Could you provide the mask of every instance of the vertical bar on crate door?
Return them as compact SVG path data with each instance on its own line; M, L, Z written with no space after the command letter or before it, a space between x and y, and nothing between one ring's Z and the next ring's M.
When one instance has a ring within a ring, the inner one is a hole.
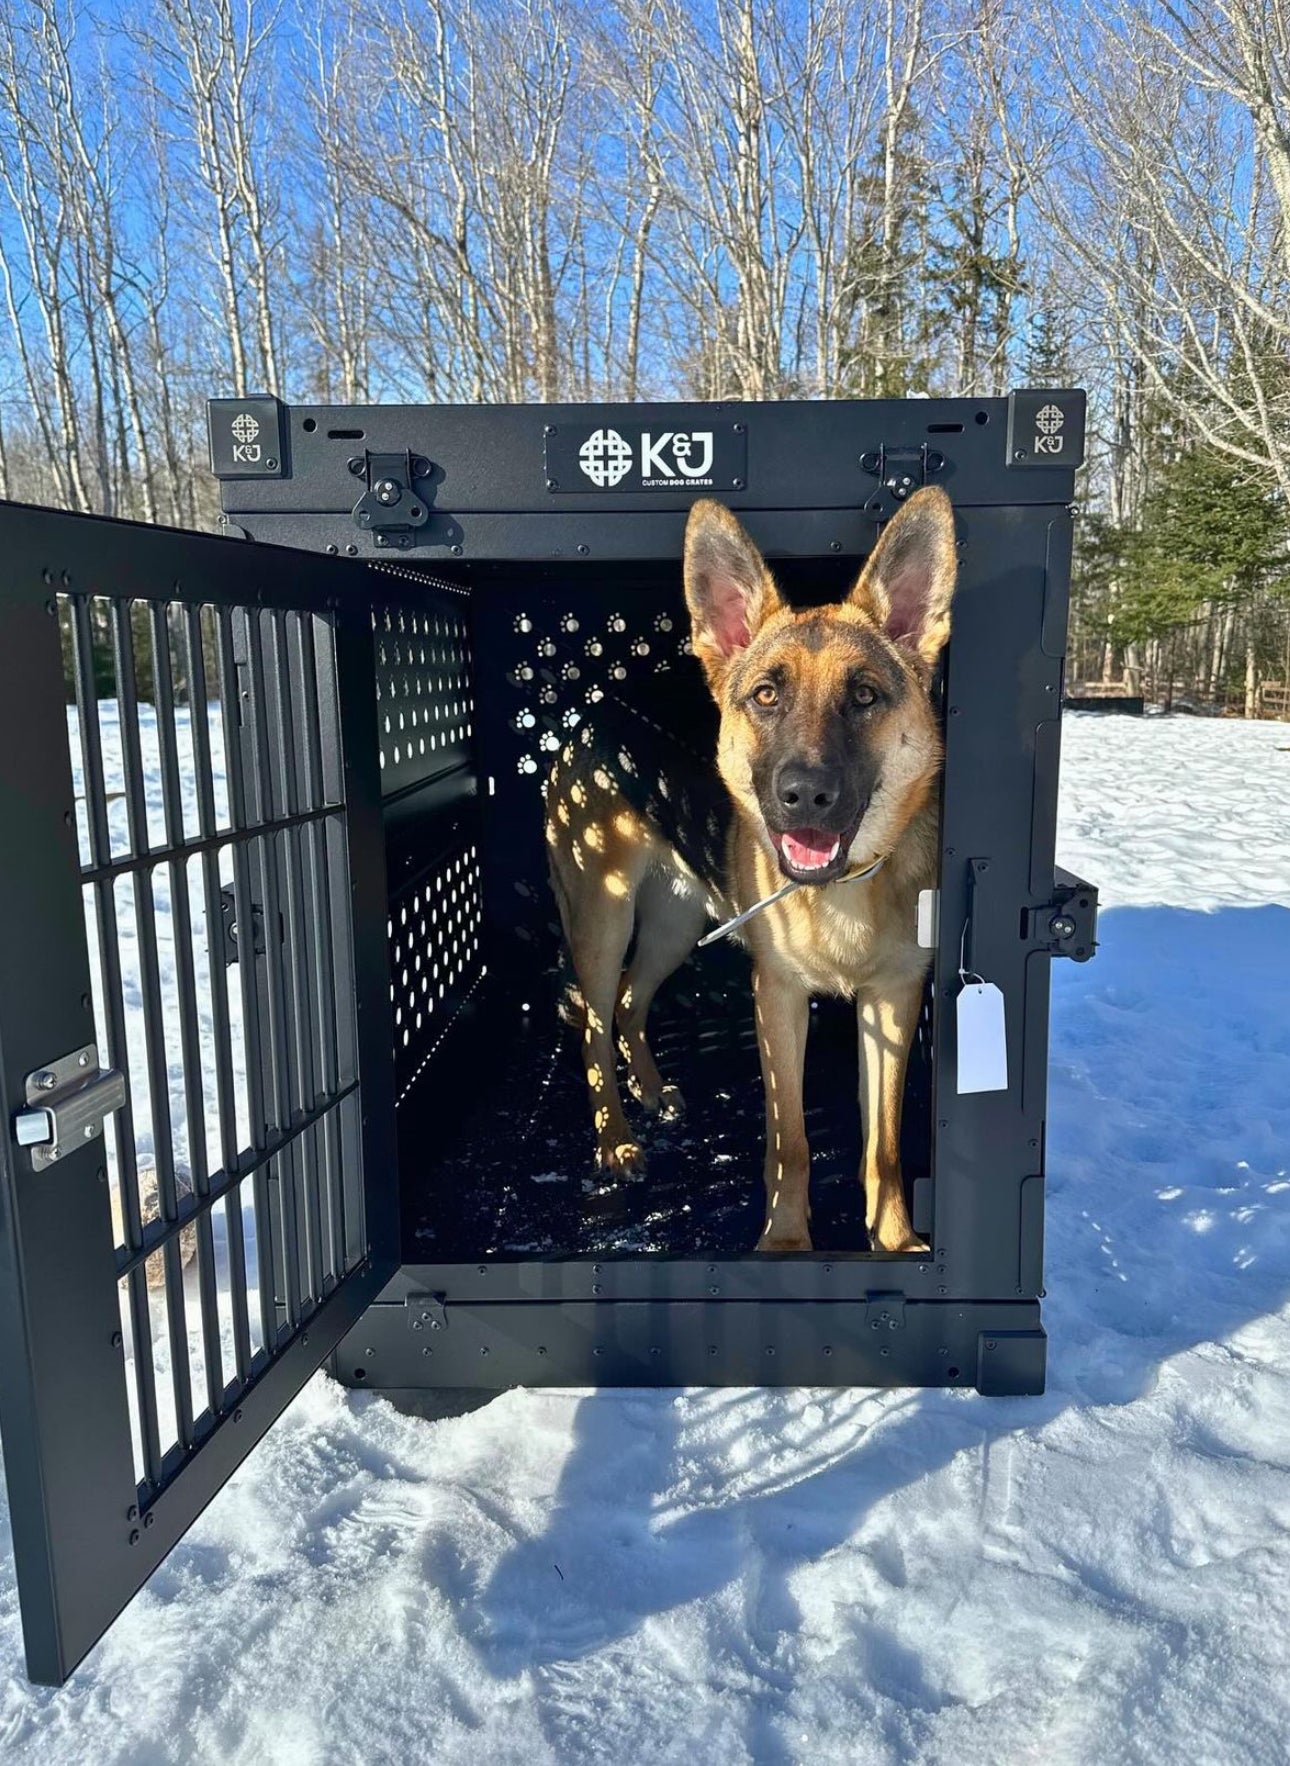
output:
M96 874L92 883L105 1015L100 1062L117 1067L127 1078L126 1100L111 1120L123 1241L127 1252L137 1252L142 1247L142 1219L138 1184L133 1082L124 1015L124 993L105 780L97 699L89 602L80 595L72 597L75 672L92 865ZM161 1458L151 1335L151 1319L144 1266L138 1265L125 1278L129 1330L143 1476L151 1484L159 1479Z
M351 898L348 846L344 820L331 816L316 829L322 908L319 918L321 985L327 1001L324 1052L330 1067L329 1090L339 1090L352 1083L358 1074L354 981L350 942ZM313 630L318 717L318 777L324 802L340 806L345 803L345 779L340 727L335 625L318 617ZM346 1151L340 1111L332 1110L321 1122L328 1264L337 1282L351 1266L351 1235L346 1231ZM360 1187L349 1212L359 1212Z
M247 834L255 808L248 811L247 773L243 737L243 695L237 664L233 611L221 606L217 614L226 777L229 796L235 920L240 938L237 966L241 997L246 1090L252 1151L263 1151L266 1136L259 986L254 950L254 913ZM234 1315L250 1327L242 1185L229 1192L226 1215ZM258 1273L264 1246L256 1242L257 1286L261 1317L261 1342L267 1349L273 1338L264 1334L265 1286Z
M162 1218L168 1228L177 1225L178 1211L161 977L159 963L153 866L136 863L132 876L138 943L146 1060L155 1167ZM112 611L127 809L132 853L137 861L151 849L142 751L131 604L114 600ZM178 1233L168 1232L162 1249L168 1346L177 1440L186 1451L193 1443L193 1412Z
M320 1025L322 1001L317 964L318 932L314 883L315 823L309 822L289 830L291 868L296 881L297 927L293 950L293 981L299 1024L297 1043L297 1104L304 1113L312 1110L325 1090L320 1078ZM297 814L314 814L321 808L316 760L317 691L312 678L312 616L293 612L280 627L280 690L291 713L293 785L291 795ZM324 1267L321 1244L321 1213L318 1182L316 1134L312 1129L302 1137L297 1154L297 1201L302 1252L301 1281L313 1305L322 1299Z
M238 1163L239 1149L222 921L222 905L218 853L208 847L201 853L201 863L214 1048L214 1088L219 1128L221 1173L231 1173ZM199 610L194 604L183 607L186 663L190 686L199 837L205 842L215 838L216 826L209 719L209 691ZM234 1246L227 1205L225 1209L226 1251L230 1262L229 1293L234 1370L239 1387L245 1381L250 1355L245 1299L243 1249L239 1230L236 1245L236 1278L234 1272ZM237 1299L237 1282L241 1281L241 1301Z
M265 831L255 843L255 866L263 917L265 947L262 968L268 1027L265 1091L270 1104L269 1120L281 1137L291 1125L289 1030L283 972L286 940L277 834ZM250 690L250 761L261 825L284 813L279 755L283 740L266 676L264 642L265 626L272 627L273 614L256 611L247 614L243 625ZM298 1316L287 1251L283 1189L284 1160L279 1156L255 1172L258 1256L262 1295L270 1295L270 1309L262 1307L268 1344L276 1344L282 1327L293 1328Z
M317 1025L319 1053L318 1079L323 1092L333 1094L342 1087L342 1075L338 1039L338 1011L349 1012L349 996L341 994L333 927L337 909L336 894L344 886L345 868L332 859L333 842L343 856L343 827L336 817L310 825L309 833L312 852L312 911L319 1010ZM320 1230L324 1275L338 1281L344 1269L341 1215L339 1154L336 1150L335 1110L328 1112L321 1125L321 1161ZM344 1008L338 1007L338 1000L345 1000Z
M299 817L305 805L299 770L300 723L310 715L294 690L290 634L300 616L278 610L266 627L271 645L271 688L282 814L294 824L283 829L277 839L283 905L289 1109L293 1120L300 1120L314 1103L308 985L307 915ZM307 1292L312 1297L313 1285L309 1280L309 1228L306 1192L307 1137L299 1135L284 1149L281 1207L289 1318L299 1320Z
M156 601L150 604L155 700L167 845L176 849L169 864L180 1044L192 1195L198 1209L194 1220L203 1366L207 1408L215 1417L224 1384L220 1349L215 1258L210 1211L200 1204L209 1194L205 1093L201 1053L199 1005L194 962L188 867L184 856L185 828L168 606ZM197 722L190 702L190 724Z

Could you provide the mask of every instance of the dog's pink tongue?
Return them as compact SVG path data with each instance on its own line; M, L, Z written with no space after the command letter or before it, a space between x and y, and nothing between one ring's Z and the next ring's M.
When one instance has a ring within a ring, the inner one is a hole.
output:
M838 849L839 841L838 836L812 829L803 829L793 833L786 833L783 837L783 849L791 864L802 869L821 868L831 862Z

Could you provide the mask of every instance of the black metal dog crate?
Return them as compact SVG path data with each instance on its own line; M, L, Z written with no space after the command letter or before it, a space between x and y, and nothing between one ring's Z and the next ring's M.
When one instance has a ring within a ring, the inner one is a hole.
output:
M1059 714L1082 394L1055 390L982 401L544 408L286 407L267 397L211 403L212 464L222 480L225 538L0 505L0 1063L10 1127L0 1159L0 1410L30 1668L43 1681L65 1676L315 1368L392 1393L532 1384L926 1384L1040 1392L1046 1357L1040 1314L1049 955L1092 955L1095 894L1054 870ZM652 1036L661 1066L690 1099L685 1123L654 1128L643 1181L598 1179L576 1042L555 1021L556 918L546 878L540 788L550 752L592 718L642 767L712 752L715 716L690 649L678 558L687 508L700 491L735 507L793 599L823 601L845 592L885 521L918 483L943 483L957 510L961 572L940 696L947 741L934 970L906 1093L904 1166L927 1256L871 1255L861 1201L854 1013L819 1007L806 1066L815 1252L760 1258L762 1106L745 957L725 945L698 953L656 1004ZM1007 1090L957 1092L954 1000L964 968L995 981L1006 998Z

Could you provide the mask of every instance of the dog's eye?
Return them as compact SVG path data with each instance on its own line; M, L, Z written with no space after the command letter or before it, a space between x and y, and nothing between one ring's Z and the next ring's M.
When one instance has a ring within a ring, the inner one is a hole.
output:
M859 683L852 690L852 699L854 704L859 707L864 708L871 706L876 702L878 695L874 688L864 683Z
M761 682L753 691L751 697L754 703L765 709L773 708L779 702L779 694L775 685L769 681Z

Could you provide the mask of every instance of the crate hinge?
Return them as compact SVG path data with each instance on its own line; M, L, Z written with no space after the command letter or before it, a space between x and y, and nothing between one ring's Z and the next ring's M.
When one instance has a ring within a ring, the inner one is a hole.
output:
M1096 887L1059 868L1055 873L1056 884L1052 898L1040 906L1026 910L1025 939L1031 949L1084 962L1091 959L1096 949L1098 898Z
M898 1291L869 1291L865 1295L866 1321L871 1329L897 1331L905 1329L905 1295Z
M91 1044L38 1068L27 1076L24 1085L25 1107L14 1119L14 1134L17 1144L29 1149L34 1170L44 1170L84 1143L102 1137L106 1117L122 1106L127 1098L125 1077L118 1069L100 1069L97 1045Z
M390 453L369 452L351 458L349 468L353 476L364 478L366 489L352 510L354 523L363 531L372 534L376 547L406 549L412 545L415 531L425 526L430 514L432 464L428 460L404 450Z
M415 1331L438 1331L448 1328L446 1296L443 1292L410 1294L406 1297L405 1308L411 1329Z

